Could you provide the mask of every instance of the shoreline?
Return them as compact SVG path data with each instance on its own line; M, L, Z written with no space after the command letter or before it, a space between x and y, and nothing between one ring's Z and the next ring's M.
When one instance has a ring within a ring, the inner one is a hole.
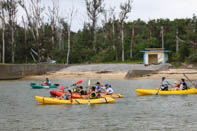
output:
M87 72L66 72L62 72L48 73L44 75L37 75L27 76L21 79L22 80L37 80L42 79L47 77L50 79L54 79L71 78L79 78L96 79L107 79L124 80L135 80L152 79L162 79L160 78L165 77L168 79L179 79L184 78L186 81L187 79L184 75L184 74L191 80L197 80L197 70L195 69L189 69L183 68L181 69L169 69L165 71L160 71L157 73L155 73L147 75L140 77L138 77L130 79L125 79L127 72L114 72L98 73L89 71Z
M144 76L138 79L162 79L160 78L165 77L168 79L182 79L182 78L186 80L189 78L191 80L197 80L197 70L195 69L179 68L177 69L169 69L165 71L159 71L158 73L145 76ZM185 73L186 77L184 75ZM139 78L135 78L137 79Z
M27 76L21 79L22 80L37 80L42 79L47 77L47 78L51 79L55 79L70 78L80 78L95 79L111 79L120 80L124 79L124 78L126 74L126 71L125 73L119 72L106 73L102 73L86 72L80 72L76 73L76 72L74 73L68 72L66 73L51 73L43 75L37 75Z

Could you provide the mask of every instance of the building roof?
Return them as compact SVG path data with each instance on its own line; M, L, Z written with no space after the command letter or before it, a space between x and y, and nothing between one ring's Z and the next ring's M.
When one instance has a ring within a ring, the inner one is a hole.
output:
M165 50L165 48L146 48L144 49L148 51L149 49L149 51L158 50Z
M142 52L171 52L169 50L165 50L165 48L145 48L145 50L143 51L139 51Z

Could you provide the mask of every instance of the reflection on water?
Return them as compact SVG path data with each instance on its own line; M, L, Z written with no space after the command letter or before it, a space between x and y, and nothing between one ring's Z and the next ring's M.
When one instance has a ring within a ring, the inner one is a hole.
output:
M112 104L82 105L46 105L38 104L34 99L34 95L45 96L49 96L50 89L31 89L29 85L30 82L41 83L41 81L0 81L0 131L7 131L16 130L25 131L44 131L42 130L51 131L71 130L94 131L107 130L120 131L118 130L135 131L163 130L188 131L196 131L197 127L197 111L196 113L197 106L196 101L197 95L163 96L147 96L137 97L135 90L137 88L144 88L148 89L152 88L156 88L160 85L160 80L101 80L102 84L106 82L111 83L115 91L124 95L126 97L122 99L116 99L116 103ZM59 79L54 82L66 85L70 85L80 79ZM91 82L96 84L96 80ZM88 83L84 83L85 86Z

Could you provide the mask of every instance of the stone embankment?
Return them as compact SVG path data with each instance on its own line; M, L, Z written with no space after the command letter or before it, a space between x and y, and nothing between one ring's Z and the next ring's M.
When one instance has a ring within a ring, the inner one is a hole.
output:
M34 75L39 75L46 74L48 72L54 72L60 70L60 69L68 67L68 65L60 64L9 64L11 65L6 64L4 65L0 65L0 80L4 80L19 79L27 76Z

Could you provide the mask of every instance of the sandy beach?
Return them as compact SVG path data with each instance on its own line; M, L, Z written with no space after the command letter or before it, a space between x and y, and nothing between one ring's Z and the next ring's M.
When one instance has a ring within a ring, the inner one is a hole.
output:
M125 76L129 70L141 69L144 70L156 70L160 67L156 66L150 66L146 67L141 64L134 64L136 65L128 64L95 64L93 65L82 65L72 66L68 68L63 69L56 72L48 72L47 74L41 75L28 76L23 78L23 80L37 80L42 79L47 77L51 79L66 78L79 78L98 79L125 79ZM179 79L183 78L188 79L183 75L185 74L189 79L193 80L197 80L197 69L177 68L169 68L168 70L162 71L158 71L157 73L151 74L146 75L142 77L132 78L133 79L160 79L163 77L165 77L169 79Z

